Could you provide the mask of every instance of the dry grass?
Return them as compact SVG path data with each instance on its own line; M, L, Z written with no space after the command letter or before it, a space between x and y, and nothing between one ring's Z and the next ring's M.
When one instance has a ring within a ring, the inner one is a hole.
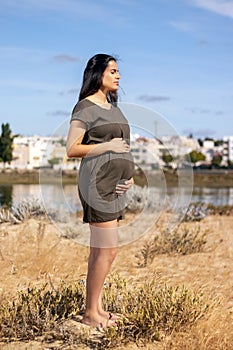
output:
M144 244L154 238L155 232L163 232L163 219L166 224L166 215L148 235L127 246L120 248L112 270L112 279L107 281L104 298L104 303L109 310L124 314L117 329L109 329L103 333L81 325L80 320L83 304L83 285L78 282L85 279L88 253L88 248L80 246L72 240L62 237L55 226L43 219L32 218L17 225L6 223L0 224L0 256L1 272L0 276L1 336L0 350L84 349L97 348L107 349L111 347L134 350L141 345L143 349L174 350L231 350L233 342L233 302L232 298L233 282L232 269L233 247L233 217L224 215L207 216L200 222L181 223L181 227L187 227L188 232L199 232L199 237L204 236L205 243L200 251L184 254L175 252L155 254L152 260L144 267L139 269L135 260L135 253L140 252ZM207 306L210 300L211 304L207 311ZM73 319L74 313L80 315ZM25 305L21 309L18 305ZM61 280L65 281L62 285Z
M83 307L84 291L83 284L79 283L80 284L66 285L64 282L58 289L50 288L46 285L41 288L29 288L25 291L19 291L17 295L12 302L3 301L0 310L0 336L4 341L21 340L25 339L29 340L41 335L46 332L56 328L58 321L62 319L70 317L74 314L78 314Z
M116 276L109 279L104 291L104 303L106 308L115 313L119 313L123 315L117 326L111 329L107 328L98 339L94 338L90 339L89 334L81 331L79 338L74 337L72 332L65 332L61 326L62 321L82 314L84 303L84 290L83 283L68 285L64 283L56 289L46 286L42 288L29 288L25 291L20 291L17 296L12 302L4 302L0 309L0 336L4 341L21 340L32 340L39 336L45 336L48 340L48 332L53 334L53 340L71 341L75 344L83 343L103 349L116 347L130 342L143 343L154 341L159 341L172 332L184 330L204 315L208 307L204 302L202 296L191 292L186 287L174 287L168 286L158 287L155 280L133 289L128 287L126 280Z
M171 232L164 230L157 234L149 242L145 242L139 253L136 254L136 258L138 259L138 267L144 267L151 263L154 259L156 255L161 254L177 254L184 255L196 253L202 251L206 242L206 237L207 231L202 231L200 226L191 227L186 224L181 224L180 226Z
M30 218L35 217L39 218L40 217L45 217L47 214L45 209L42 203L36 198L30 198L32 199L27 199L23 200L17 205L10 208L0 208L0 224L2 223L9 222L13 224L18 224L29 219Z
M231 205L223 205L225 206L218 205L208 204L208 213L211 215L217 215L232 216L233 214L233 206Z
M173 332L184 331L204 315L208 307L204 302L202 296L191 292L183 286L179 287L166 286L158 287L157 280L152 281L139 287L129 291L126 289L127 295L124 291L119 307L124 316L117 328L107 330L105 338L105 345L109 347L114 347L131 342L138 344L145 344L149 342L160 341Z

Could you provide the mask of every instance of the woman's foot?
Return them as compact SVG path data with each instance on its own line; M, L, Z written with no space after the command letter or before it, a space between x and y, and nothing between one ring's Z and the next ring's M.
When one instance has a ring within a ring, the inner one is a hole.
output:
M103 316L99 314L93 315L84 315L84 316L81 322L84 324L89 326L101 328L112 327L116 326L116 321L111 318L109 313L108 312L108 317Z
M116 315L110 312L109 312L102 310L98 312L100 313L99 314L103 317L110 320L115 321L119 319L119 316Z

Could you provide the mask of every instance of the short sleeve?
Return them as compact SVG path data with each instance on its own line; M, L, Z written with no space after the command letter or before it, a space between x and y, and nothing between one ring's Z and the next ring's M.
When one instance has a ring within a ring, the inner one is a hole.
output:
M93 107L89 107L91 106L87 103L85 103L89 101L82 101L78 102L73 109L70 122L74 120L79 120L86 124L87 130L91 128L94 121L94 114Z

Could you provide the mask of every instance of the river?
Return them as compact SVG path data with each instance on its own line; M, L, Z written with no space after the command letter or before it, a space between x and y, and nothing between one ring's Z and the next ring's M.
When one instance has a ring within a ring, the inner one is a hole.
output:
M51 201L51 207L57 208L61 202L65 201L72 211L81 209L76 185L66 185L62 187L55 184L45 184L41 185L35 184L14 184L12 185L0 185L0 206L5 204L9 206L19 204L23 199L36 198L43 199L46 193L46 201ZM199 202L210 203L216 205L233 205L233 188L216 188L194 187L192 193L191 202ZM177 194L177 189L172 187L167 187L167 196L173 199ZM183 188L182 196L190 197L185 188ZM161 190L160 188L154 189L159 196Z

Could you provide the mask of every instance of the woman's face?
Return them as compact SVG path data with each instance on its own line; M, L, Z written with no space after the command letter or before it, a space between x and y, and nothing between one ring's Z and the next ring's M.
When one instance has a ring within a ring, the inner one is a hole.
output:
M103 74L102 79L102 84L101 88L104 89L105 89L108 91L117 91L119 86L119 81L120 77L117 63L113 60L111 61L109 61L108 65Z

